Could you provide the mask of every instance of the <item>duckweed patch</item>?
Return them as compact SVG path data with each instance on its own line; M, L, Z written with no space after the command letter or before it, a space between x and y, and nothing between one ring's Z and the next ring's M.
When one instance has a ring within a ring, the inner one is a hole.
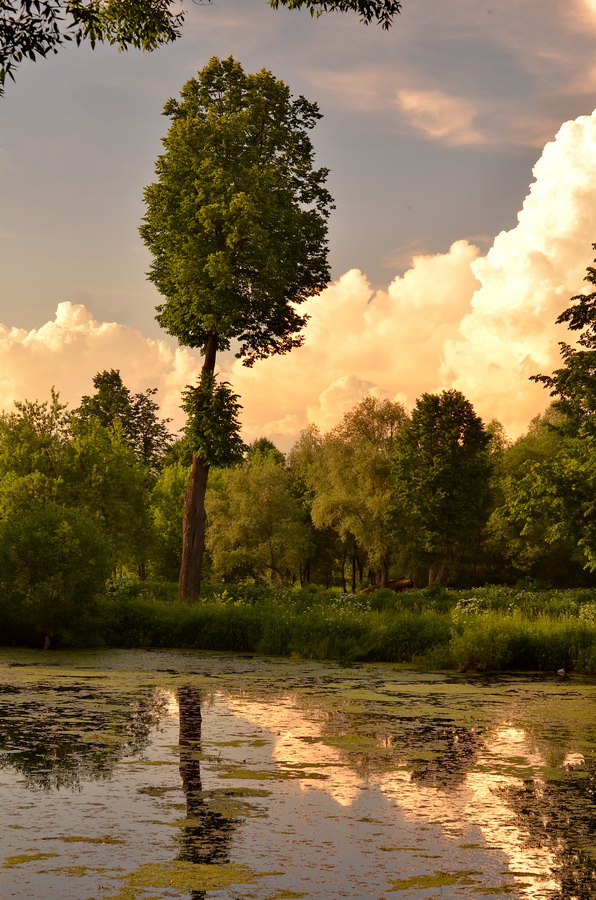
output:
M56 853L27 853L9 856L5 857L2 868L13 868L28 863L60 856Z
M84 843L91 844L114 845L124 844L126 842L110 835L104 835L96 837L82 836L70 836L60 835L58 836L47 836L43 837L43 840L61 841L68 843Z
M258 780L256 781L299 779L302 780L324 780L330 777L326 774L319 772L307 770L303 767L297 768L286 767L273 770L254 770L249 768L224 766L218 772L220 778L243 780Z
M245 866L225 864L216 866L179 861L173 861L166 864L158 865L154 864L141 867L134 872L120 877L125 884L117 894L104 898L104 900L134 900L147 890L165 888L192 891L221 890L236 884L255 884L261 878L275 873L260 872L256 873Z
M480 875L481 873L473 870L453 873L448 873L437 871L432 875L428 875L414 876L409 878L393 880L389 889L391 891L416 890L435 888L441 888L453 885L471 885L478 884L478 879L472 878L471 875Z
M305 892L298 892L286 890L280 890L271 895L269 895L268 900L298 900L301 898L308 896Z

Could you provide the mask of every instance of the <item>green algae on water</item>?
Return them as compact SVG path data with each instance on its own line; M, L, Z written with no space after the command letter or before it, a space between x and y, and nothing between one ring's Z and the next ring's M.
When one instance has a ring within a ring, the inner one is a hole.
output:
M471 878L472 875L479 875L480 873L474 870L451 873L437 871L432 875L428 875L414 876L409 878L393 880L389 891L420 890L430 888L441 888L446 886L459 884L464 885L471 885L479 883L478 879Z
M174 861L160 865L152 864L142 866L134 872L121 877L124 882L123 888L115 895L103 899L108 900L140 900L146 890L153 889L168 888L176 890L195 891L221 890L235 884L255 884L262 877L279 873L255 873L246 866L226 864L216 865Z
M60 856L56 853L24 853L26 854L15 855L6 857L2 866L2 868L11 868L22 865L26 863L51 858Z

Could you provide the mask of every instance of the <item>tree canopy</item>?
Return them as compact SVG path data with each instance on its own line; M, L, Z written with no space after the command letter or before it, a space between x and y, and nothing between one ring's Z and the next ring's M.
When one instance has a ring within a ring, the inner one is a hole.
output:
M344 542L351 543L352 558L363 555L369 567L379 572L381 584L387 583L394 542L386 523L386 515L391 494L391 459L397 434L407 421L407 413L401 404L390 400L367 396L345 415L340 424L324 437L305 472L305 479L313 494L311 513L314 524L319 528L332 526Z
M489 438L471 403L457 390L449 390L438 395L424 394L418 400L410 418L398 432L393 467L393 516L397 535L401 535L427 558L429 565L429 582L442 580L446 566L456 547L468 539L486 523L490 510L490 477L492 466L489 451Z
M33 60L57 52L61 45L73 40L78 44L87 40L93 48L98 41L117 45L122 51L131 48L153 50L180 37L185 14L173 0L6 0L0 6L0 96L7 77L14 80L17 65L25 58ZM375 19L386 30L401 9L401 0L267 0L275 10L281 6L290 9L308 8L313 16L332 11L346 12L355 10L366 25ZM203 0L207 5L212 0Z
M97 373L93 379L95 394L81 397L81 404L75 412L75 425L86 425L95 420L105 429L119 422L124 440L134 452L136 456L153 474L159 469L164 456L173 440L168 428L169 420L161 420L158 415L159 406L154 398L158 389L152 388L134 394L123 383L119 370L110 369Z
M182 344L206 351L210 339L215 350L229 348L231 339L238 341L237 355L249 366L258 358L285 352L302 342L296 334L306 321L293 307L320 291L330 279L327 258L327 218L333 202L324 185L328 170L312 166L314 153L308 132L321 116L316 105L301 97L293 98L288 87L266 70L247 75L233 57L221 61L214 57L202 71L183 86L180 100L170 99L163 110L172 122L163 143L166 151L156 162L158 181L145 189L147 212L139 232L154 256L149 275L166 302L158 306L157 321Z

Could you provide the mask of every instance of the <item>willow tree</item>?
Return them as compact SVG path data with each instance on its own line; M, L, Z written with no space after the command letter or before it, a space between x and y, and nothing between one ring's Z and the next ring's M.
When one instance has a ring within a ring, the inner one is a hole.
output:
M186 398L186 410L201 409L200 420L186 432L195 436L192 470L185 502L183 551L179 585L180 596L191 599L199 595L205 534L204 498L210 465L226 458L226 438L232 455L237 447L237 421L234 417L234 398L231 394L226 401L214 378L217 351L233 348L246 366L274 354L283 354L302 342L299 332L306 320L295 307L328 284L327 220L333 201L324 186L329 170L314 167L314 154L309 132L321 116L316 105L301 97L293 98L288 87L266 70L247 75L233 57L223 60L216 58L183 86L180 100L170 99L163 110L172 121L163 143L166 151L156 162L157 181L145 189L147 212L139 232L154 256L148 277L166 300L157 307L157 321L183 345L202 350L204 361L199 383ZM211 408L214 414L208 424L204 413Z

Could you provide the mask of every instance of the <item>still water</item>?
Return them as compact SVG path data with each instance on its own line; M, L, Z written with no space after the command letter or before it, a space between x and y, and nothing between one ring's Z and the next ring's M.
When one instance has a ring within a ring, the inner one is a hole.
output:
M343 667L338 664L177 652L127 652L46 653L0 651L0 897L69 900L159 900L163 898L280 900L297 897L417 900L507 896L524 900L596 899L596 684L590 680L553 675L481 677L420 673L388 665Z

